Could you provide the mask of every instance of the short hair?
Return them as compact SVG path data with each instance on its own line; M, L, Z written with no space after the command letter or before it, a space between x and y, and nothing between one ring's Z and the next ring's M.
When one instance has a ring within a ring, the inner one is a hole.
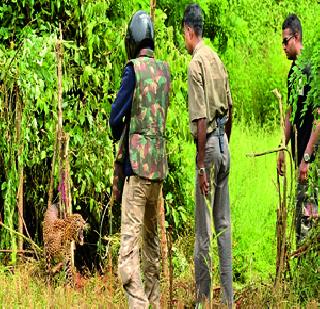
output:
M292 35L299 34L301 43L302 41L302 29L300 21L296 14L290 14L285 20L282 25L282 30L289 28L291 31L291 33Z
M196 35L202 37L203 29L203 14L202 10L198 4L191 4L186 7L186 8L184 12L183 23L184 24L194 29Z

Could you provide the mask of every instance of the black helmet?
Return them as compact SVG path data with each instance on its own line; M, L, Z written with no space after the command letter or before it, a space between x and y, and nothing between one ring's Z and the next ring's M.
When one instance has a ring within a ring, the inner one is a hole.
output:
M145 11L139 10L132 17L129 24L125 40L125 46L127 54L130 59L135 58L143 47L148 47L154 50L154 31L152 22L150 17Z

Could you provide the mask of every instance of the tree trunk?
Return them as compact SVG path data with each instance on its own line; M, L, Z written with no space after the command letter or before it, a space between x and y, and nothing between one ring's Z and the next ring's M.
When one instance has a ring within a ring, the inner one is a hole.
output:
M22 158L21 158L23 151L23 144L21 141L21 132L22 110L22 105L20 99L18 88L17 87L16 96L16 107L17 105L16 113L16 118L17 140L17 145L20 145L18 151L18 167L19 183L17 195L18 220L18 232L23 235L23 216L24 212L23 197L24 170L22 162L21 163ZM18 250L21 251L23 250L23 238L19 236L18 243Z
M62 48L62 35L61 24L59 24L60 37L56 44L57 69L58 87L58 135L59 163L59 205L60 215L63 219L68 215L72 214L71 198L70 185L69 162L68 157L69 139L69 135L63 132L62 94L62 59L63 55ZM71 259L71 264L74 268L74 254L75 244L73 240L70 245Z
M156 0L150 0L150 13L151 19L154 24L155 21L155 14L156 4Z

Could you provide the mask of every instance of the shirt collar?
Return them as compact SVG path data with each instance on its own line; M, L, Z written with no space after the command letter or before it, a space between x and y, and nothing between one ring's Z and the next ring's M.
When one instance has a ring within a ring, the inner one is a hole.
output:
M154 51L150 49L141 49L138 55L138 57L145 57L154 58Z
M203 45L204 47L204 43L202 39L197 43L197 44L194 49L192 57L196 56L195 55L199 50Z

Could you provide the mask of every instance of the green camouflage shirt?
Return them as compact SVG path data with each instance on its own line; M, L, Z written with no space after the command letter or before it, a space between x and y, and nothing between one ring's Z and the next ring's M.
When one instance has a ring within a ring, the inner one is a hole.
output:
M153 50L143 49L138 58L131 60L134 67L136 82L132 105L129 135L129 148L130 160L132 167L134 173L141 177L152 180L162 180L166 177L168 169L167 164L165 137L165 132L167 112L169 101L170 79L170 73L167 63L153 59Z

